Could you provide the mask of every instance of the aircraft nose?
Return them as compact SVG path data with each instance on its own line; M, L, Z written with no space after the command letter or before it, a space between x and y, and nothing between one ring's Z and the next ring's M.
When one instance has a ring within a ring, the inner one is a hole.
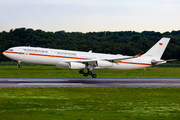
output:
M4 50L3 55L6 56L6 51L5 52Z

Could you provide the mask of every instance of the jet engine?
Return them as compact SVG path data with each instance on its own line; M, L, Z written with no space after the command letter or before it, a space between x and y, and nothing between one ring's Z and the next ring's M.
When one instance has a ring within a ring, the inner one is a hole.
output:
M112 67L113 65L113 63L108 61L97 61L96 63L96 67Z
M81 63L74 62L70 62L69 64L69 68L74 69L81 69L85 68L85 64Z

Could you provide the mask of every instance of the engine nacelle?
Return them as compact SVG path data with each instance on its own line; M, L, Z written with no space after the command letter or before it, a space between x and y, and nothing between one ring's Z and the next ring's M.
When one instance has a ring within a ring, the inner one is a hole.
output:
M113 63L108 61L97 61L96 63L96 67L112 67L113 65Z
M68 63L66 62L60 61L62 62L57 63L56 66L59 67L67 67L68 65Z
M74 62L70 62L69 64L69 68L74 69L81 69L85 68L85 64L81 63Z

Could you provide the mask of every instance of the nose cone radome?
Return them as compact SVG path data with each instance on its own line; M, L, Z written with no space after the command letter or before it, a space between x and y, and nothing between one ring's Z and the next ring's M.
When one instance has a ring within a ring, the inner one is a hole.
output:
M8 57L8 55L7 51L4 51L3 54L4 56Z
M3 54L4 56L6 53L6 51L4 51Z

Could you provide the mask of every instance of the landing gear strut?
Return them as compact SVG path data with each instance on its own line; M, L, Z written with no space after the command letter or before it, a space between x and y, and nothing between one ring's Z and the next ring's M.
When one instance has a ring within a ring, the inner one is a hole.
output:
M90 76L91 74L92 78L96 78L98 76L95 74L93 74L92 70L89 70L89 68L87 73L84 72L84 69L81 69L79 72L79 73L84 75L86 78L89 74Z
M18 61L18 67L21 68L22 68L21 61Z

